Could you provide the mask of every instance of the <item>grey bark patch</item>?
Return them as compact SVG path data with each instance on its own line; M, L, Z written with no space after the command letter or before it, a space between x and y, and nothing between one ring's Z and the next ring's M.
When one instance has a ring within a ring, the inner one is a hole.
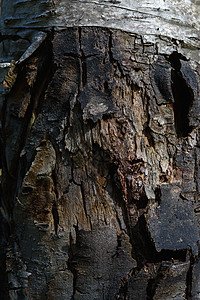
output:
M97 91L93 89L86 89L80 94L79 99L80 103L83 110L83 118L84 120L89 119L93 120L95 123L98 120L102 119L103 116L112 114L116 112L117 112L117 110L113 102L113 97L104 93L100 91Z
M189 267L189 262L179 263L170 264L170 263L163 262L158 272L160 276L158 276L157 281L157 286L155 294L153 298L153 299L157 300L176 299L176 300L183 299L185 298L186 284L186 280L187 274Z
M199 236L198 227L193 208L192 203L180 199L179 196L181 190L178 186L174 185L170 186L167 184L161 186L161 200L160 205L154 204L149 210L146 217L148 228L157 251L166 250L173 250L173 251L185 249L192 249L194 255L198 255L198 246Z
M128 237L125 233L118 236L114 228L104 226L90 231L86 231L82 230L77 233L77 242L75 248L73 259L74 264L77 263L75 268L77 276L76 282L74 299L86 299L90 300L97 299L113 299L119 288L122 277L125 277L132 268L136 267L136 262L131 255L131 245Z
M137 275L132 277L129 281L127 287L127 294L130 299L135 300L142 299L146 299L146 290L148 285L148 281L151 277L151 274L146 270L142 269Z
M194 265L193 272L193 281L192 279L193 292L192 294L193 298L192 299L196 300L200 299L200 261L199 261Z
M49 284L49 289L46 295L47 295L47 299L53 299L62 300L67 298L65 297L69 297L69 299L73 297L73 274L68 270L59 270L56 275L56 276L52 278Z

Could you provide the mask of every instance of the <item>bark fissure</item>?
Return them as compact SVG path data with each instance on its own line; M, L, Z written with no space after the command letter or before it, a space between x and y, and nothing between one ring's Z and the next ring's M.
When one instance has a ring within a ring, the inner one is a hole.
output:
M173 107L174 107L175 122L176 130L178 137L186 137L192 130L192 126L190 126L188 117L189 111L192 106L194 102L194 94L191 88L183 77L182 73L181 72L181 60L179 59L186 59L183 57L175 52L174 52L170 55L169 60L172 66L172 88L174 99Z
M86 207L87 200L85 194L84 187L84 183L82 182L81 181L81 185L80 185L82 197L84 210L86 217L88 217L87 210L87 205Z
M193 271L194 265L195 260L192 254L191 253L189 254L190 258L189 256L190 261L190 265L187 273L186 282L186 289L185 293L186 295L186 299L191 299L193 295L192 294L193 275Z
M87 82L87 65L86 58L82 49L81 32L81 28L79 28L79 43L81 55L81 68L80 72L81 76L81 90L86 86Z
M68 265L69 270L72 272L73 276L73 293L71 299L74 300L74 298L76 291L76 287L77 273L76 268L75 268L77 264L77 262L78 261L74 260L74 249L75 245L73 244L73 240L71 236L71 233L70 235L70 239L69 254L69 258L67 263ZM76 226L75 229L77 233L78 228Z

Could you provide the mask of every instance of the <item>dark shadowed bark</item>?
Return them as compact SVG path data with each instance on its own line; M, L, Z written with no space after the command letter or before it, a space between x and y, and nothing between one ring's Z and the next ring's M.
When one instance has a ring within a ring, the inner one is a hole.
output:
M200 299L200 281L198 256L199 250L199 179L200 175L199 130L199 66L196 56L198 45L189 51L189 46L180 48L168 45L160 50L157 42L147 40L135 30L130 33L122 30L100 27L52 26L34 29L15 18L4 23L0 42L2 58L1 67L1 225L0 229L1 239L0 287L2 299L82 299L86 300L135 299ZM26 7L31 1L16 1L15 10L24 2ZM179 42L171 40L174 44Z

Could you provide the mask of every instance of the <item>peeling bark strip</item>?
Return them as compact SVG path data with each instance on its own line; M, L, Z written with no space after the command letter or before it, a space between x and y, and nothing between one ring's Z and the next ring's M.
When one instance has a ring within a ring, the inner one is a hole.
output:
M44 41L24 60L16 66L15 79L7 89L1 112L1 157L3 173L1 185L1 206L2 216L1 229L2 237L0 250L3 258L1 265L6 275L1 288L4 299L138 299L189 299L191 295L199 296L198 256L199 230L199 111L199 74L187 57L175 51L160 54L156 44L144 42L142 36L117 30L93 27L80 28L69 28L48 33ZM15 1L15 5L20 8L22 1ZM30 1L23 1L27 6Z
M18 32L24 28L35 29L48 28L52 27L60 29L75 26L96 26L113 28L136 33L141 35L149 42L158 42L159 49L164 53L168 49L172 49L181 51L198 62L200 62L198 50L200 46L199 32L200 24L200 4L199 0L167 0L143 0L139 1L133 0L103 0L105 1L92 0L88 1L84 0L40 0L36 1L24 0L2 0L2 23L1 25L3 32L8 32L14 29Z

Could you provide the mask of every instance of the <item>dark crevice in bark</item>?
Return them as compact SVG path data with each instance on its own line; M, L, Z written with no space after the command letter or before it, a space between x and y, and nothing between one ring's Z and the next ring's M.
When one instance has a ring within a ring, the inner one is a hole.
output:
M70 234L70 242L68 254L69 258L68 259L67 266L68 264L68 269L72 272L73 276L73 294L71 300L73 300L76 292L76 288L77 274L76 265L77 267L77 262L78 261L74 260L75 244L73 244L73 239L71 233ZM74 226L76 233L78 232L78 227L76 226Z
M109 35L108 50L110 62L113 63L114 61L112 50L112 32L110 32Z
M0 276L0 294L2 298L2 300L6 300L9 299L9 290L8 279L8 275L6 271L6 254L7 244L9 233L9 228L8 224L3 215L1 211L0 214L0 258L0 271L1 269Z
M29 126L30 121L34 112L36 118L41 109L45 91L46 91L48 85L51 80L54 71L52 65L53 58L52 55L52 47L50 39L52 37L48 37L48 39L44 41L44 43L38 48L34 54L34 56L39 56L39 70L36 81L30 91L31 93L31 100L24 117L21 137L21 141L19 142L18 151L18 155L20 154L25 145L26 141L31 129ZM21 79L26 77L26 70L22 63L21 71L19 73L17 81L15 85L17 86L21 86ZM26 165L26 169L22 168L27 162L21 164L21 176L23 176L29 168L32 161ZM18 169L18 165L19 161L16 159L16 169ZM11 94L15 93L15 89L9 93ZM45 77L44 75L45 72Z
M138 222L132 230L132 236L133 244L137 261L138 263L138 268L141 269L146 262L155 263L165 261L171 261L175 259L179 261L181 261L185 262L186 260L186 253L187 251L185 249L181 250L162 250L159 252L157 252L154 244L151 238L149 233L144 215L143 214L140 218L139 216Z
M117 159L112 159L108 153L99 147L97 143L93 144L93 151L94 165L101 169L103 169L106 173L108 170L108 175L105 177L107 178L105 186L103 187L109 194L113 200L116 205L120 207L122 211L123 219L125 223L126 227L126 231L130 238L130 241L133 246L133 251L132 256L135 257L135 252L134 243L132 239L130 224L127 209L122 190L123 190L122 185L117 174L118 166L118 161L115 160ZM118 213L116 213L119 226L120 226L121 229L121 222L118 216ZM120 242L120 238L118 236L118 247ZM134 160L133 163L135 162L139 162L142 160ZM97 171L101 173L100 169ZM146 203L146 198L145 201Z
M151 240L147 227L146 222L144 215L140 216L142 217L139 217L138 221L134 228L132 228L132 232L131 232L133 244L135 250L135 254L139 269L143 267L143 265L147 262L153 262L157 261L157 252L153 243Z
M30 41L28 38L24 38L16 34L10 35L6 34L8 35L2 34L0 32L0 42L5 41L3 40L8 40L17 41L21 39L25 40L30 42Z
M198 198L200 192L199 177L199 160L198 155L199 153L198 148L196 145L194 154L195 160L195 164L194 177L195 187L196 185L195 199L199 199ZM196 212L200 209L197 208L197 210L195 207L194 211Z
M148 203L148 199L146 195L144 193L142 194L141 195L138 201L135 201L135 202L137 209L144 209L146 208Z
M143 131L144 135L147 137L150 147L154 147L155 145L151 130L148 125L147 125Z
M53 201L52 212L54 223L55 234L57 235L58 233L59 217L59 214L58 213L56 201L55 200Z
M147 119L147 120L144 124L143 126L144 130L143 128L143 133L146 137L149 143L149 146L153 148L155 147L155 143L151 128L149 127L151 118L149 111L150 102L151 100L149 96L148 96L146 92L145 91L145 96L147 97L143 97L143 101L146 106L145 108Z
M131 269L127 275L121 280L121 283L117 294L115 295L114 300L121 299L126 300L128 296L128 284L131 278L131 277L135 275L137 271L136 269Z
M155 194L155 200L158 204L159 206L161 202L161 191L160 187L156 187L155 192L154 190Z
M187 250L185 249L181 250L161 250L158 254L157 260L155 260L159 262L162 261L172 261L177 260L181 262L185 262L186 260Z
M34 108L36 116L37 117L40 112L41 112L45 98L45 93L56 71L57 67L53 60L52 42L50 41L54 38L51 35L46 42L46 44L44 47L44 52L43 52L45 59L45 61L40 72L40 73L37 78L34 89L35 93L35 94L32 95L35 97ZM39 55L41 55L42 51L41 52L40 48L37 50ZM49 54L47 56L46 52L47 53Z
M148 280L148 283L146 291L146 299L150 300L154 300L153 299L156 292L156 289L159 283L164 277L164 276L161 269L163 267L160 267L155 278L152 278Z
M86 85L87 83L87 67L86 58L83 51L82 46L82 30L79 26L78 30L79 34L79 45L81 54L80 61L81 59L80 73L81 81L81 85L80 89L82 90Z
M186 137L192 130L192 126L189 125L189 119L188 117L189 111L194 101L194 95L193 91L190 86L189 86L181 73L180 68L181 70L181 63L180 59L185 60L186 60L183 56L176 52L174 52L169 56L169 60L171 64L172 68L171 74L172 82L172 90L174 99L173 108L174 108L175 124L176 132L178 137Z
M87 83L87 68L86 57L85 59L82 55L81 59L82 63L82 85L84 89L84 85L85 87Z
M83 202L83 206L86 218L87 216L88 218L87 209L87 205L86 207L87 200L85 194L84 184L85 183L81 182L81 185L80 185L82 197Z
M81 132L78 134L82 133L82 136L84 136L84 128L83 115L83 111L81 105L82 104L78 101L77 100L73 108L73 125L75 130L77 130L77 132ZM83 151L80 149L78 149L78 151ZM78 96L77 97L78 99Z
M188 61L188 59L180 53L176 52L178 51L173 51L168 58L169 62L170 60L171 65L175 70L179 71L181 67L181 61L179 60Z
M55 170L53 170L52 173L52 178L54 186L54 191L56 198L57 199L54 199L52 207L52 212L54 224L55 233L57 236L58 232L59 218L59 215L57 207L57 202L56 204L58 197L57 184L57 180Z
M116 251L112 256L112 258L118 257L119 255L119 251L121 247L121 243L122 245L121 240L121 236L118 235L117 238L117 242Z
M146 261L154 261L157 256L157 252L152 242L146 227L146 223L145 219L143 215L139 218L137 225L133 228L131 224L130 216L128 215L127 204L124 200L122 192L123 188L121 183L117 175L118 163L114 164L108 163L109 177L111 180L112 192L111 196L122 209L123 217L125 224L126 224L127 232L130 237L130 241L133 247L133 251L132 256L137 260L139 270L143 266ZM148 203L148 199L145 194L141 194L139 201L133 201L136 205L137 209L141 209L146 208ZM131 162L132 165L144 162L140 159L136 159ZM122 288L126 290L125 284ZM104 153L104 160L106 156Z
M104 92L108 94L110 97L111 95L111 91L113 91L109 88L109 84L108 81L105 81L104 84Z
M148 283L146 291L146 299L151 300L153 300L153 298L155 294L158 282L158 278L154 279L150 279L149 278Z
M8 223L10 219L11 215L12 207L11 203L8 201L3 202L5 190L6 192L8 187L5 183L8 182L11 184L8 190L9 191L6 196L7 198L10 196L12 184L13 184L13 179L9 174L6 162L5 148L4 147L5 144L3 140L3 134L1 131L0 141L1 155L0 160L1 158L1 172L2 172L0 180L0 201L1 213L3 218L2 221L6 223ZM5 231L6 236L8 232L9 231ZM11 225L8 225L8 229L9 227Z
M113 66L117 67L120 73L121 78L125 77L124 76L124 73L122 68L118 60L116 60L113 56L112 48L113 46L113 40L112 33L110 30L109 34L108 49L109 57L110 61Z
M39 114L42 110L46 89L47 91L48 86L51 81L54 74L56 70L56 66L53 62L53 58L52 45L51 41L53 38L53 32L48 37L43 43L36 51L34 54L39 56L41 68L38 75L35 83L32 89L31 99L32 99L27 111L28 116L27 125L24 127L28 129L25 133L25 139L24 136L21 147L21 151L23 149L31 130L28 125L34 112L35 120ZM20 175L22 179L29 168L30 168L31 164L35 157L36 151L33 151L30 161L26 161L25 157L22 156L20 161L21 167L21 173ZM45 136L42 137L45 138Z
M52 213L54 224L55 233L56 235L58 234L59 216L58 210L57 207L57 202L59 198L59 194L57 188L57 180L56 169L56 165L54 169L52 172L53 187L53 191L55 195L55 199L53 201L52 209ZM53 146L56 153L56 157L58 157L59 153L58 148L58 146L53 139L49 137L49 139L52 143ZM56 161L57 163L57 160Z
M193 256L191 252L190 255L190 265L189 269L187 273L186 282L186 290L185 295L186 293L186 299L192 299L192 290L193 274L193 269L195 261L194 257Z
M189 110L192 105L194 97L192 90L188 88L188 87L184 81L179 75L178 77L176 72L172 71L172 88L175 101L173 105L174 109L176 130L178 137L186 137L192 131L192 127L189 124L188 116Z
M123 218L126 225L126 228L129 235L130 237L130 230L128 213L127 211L125 202L123 198L123 194L121 188L121 184L118 178L117 173L117 165L116 165L113 163L109 163L108 166L109 173L109 177L112 189L111 196L119 207L122 209ZM109 189L107 189L108 191L109 193Z

